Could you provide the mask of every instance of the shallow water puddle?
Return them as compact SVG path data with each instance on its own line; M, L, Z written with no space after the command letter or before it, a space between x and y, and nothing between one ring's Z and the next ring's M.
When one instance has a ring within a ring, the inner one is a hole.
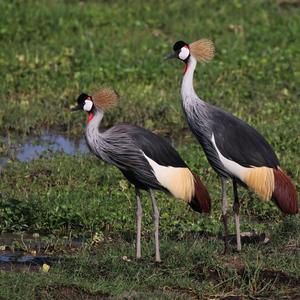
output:
M35 265L52 264L58 261L59 259L60 258L49 256L44 256L46 255L40 256L35 256L28 254L24 254L23 252L17 253L19 252L13 253L9 252L0 255L0 264L6 264L4 263L23 265Z
M0 265L12 265L27 266L25 265L41 266L44 264L51 265L62 260L62 256L58 256L57 254L70 254L75 253L84 245L84 239L64 237L66 238L61 238L42 236L36 233L32 234L15 234L5 233L0 235Z
M28 250L29 249L34 249L39 252L43 252L50 247L52 248L54 247L58 249L74 248L78 248L82 247L86 239L84 238L71 238L66 236L61 238L53 236L42 236L37 233L32 234L28 233L19 234L5 233L0 234L0 235L0 251L5 249L1 249L2 248L20 248Z
M2 138L3 143L8 146L8 155L0 157L0 166L6 165L10 158L12 158L22 162L29 162L34 159L38 158L44 155L47 155L58 152L64 153L70 155L74 155L77 153L86 154L84 153L89 153L89 150L84 139L76 140L70 139L69 137L62 135L49 133L41 136L28 138L22 143L15 145L9 145L7 139Z

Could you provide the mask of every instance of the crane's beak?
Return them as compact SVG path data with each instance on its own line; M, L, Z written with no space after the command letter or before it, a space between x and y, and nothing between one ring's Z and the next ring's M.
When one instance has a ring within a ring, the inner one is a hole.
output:
M70 111L72 112L76 111L81 110L81 107L79 105L75 105L77 106L70 107Z
M163 58L166 60L176 58L177 58L177 53L175 52L171 52L173 53L170 53Z

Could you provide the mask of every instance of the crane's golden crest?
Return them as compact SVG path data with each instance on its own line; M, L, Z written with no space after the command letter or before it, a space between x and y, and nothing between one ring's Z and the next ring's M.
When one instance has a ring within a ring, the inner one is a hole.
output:
M113 89L109 88L102 88L95 93L92 98L93 98L94 105L98 108L105 110L110 108L114 106L118 103L119 97L115 91Z
M203 62L207 62L213 59L215 53L215 49L214 45L212 41L207 39L201 39L199 40L194 42L190 44L189 45L190 51L193 56L199 61Z

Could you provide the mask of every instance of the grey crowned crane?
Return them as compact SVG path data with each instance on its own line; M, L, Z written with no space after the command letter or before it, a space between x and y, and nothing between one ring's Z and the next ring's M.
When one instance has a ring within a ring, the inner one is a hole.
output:
M271 199L275 202L281 211L286 214L296 214L298 211L298 203L296 189L290 179L279 166L279 162L273 150L266 140L253 128L243 121L233 115L207 103L198 97L194 90L193 83L193 75L196 67L197 61L203 62L210 61L214 55L214 44L209 40L203 39L189 44L183 41L176 42L173 47L174 51L165 58L177 58L185 63L184 73L181 88L182 107L188 124L191 130L201 145L213 169L218 173L221 178L222 188L222 217L224 225L224 241L225 245L224 252L227 252L227 212L226 181L231 177L233 184L234 200L233 209L235 217L237 244L237 250L241 251L240 225L239 214L239 202L237 188L237 183L248 186L263 200L267 201Z
M125 177L135 186L136 196L136 222L137 226L136 243L136 258L141 258L141 227L142 211L140 190L148 190L152 203L153 218L155 227L155 261L161 262L159 244L159 213L154 195L153 190L160 190L168 192L174 196L187 202L194 211L209 213L211 208L211 202L209 194L198 176L192 172L181 158L175 149L171 146L167 140L143 128L129 124L119 124L105 130L99 127L104 114L104 111L114 105L118 102L118 96L112 89L104 88L97 92L93 97L83 93L78 98L78 105L71 110L85 110L88 114L88 121L85 133L86 141L92 153L103 160L118 167Z

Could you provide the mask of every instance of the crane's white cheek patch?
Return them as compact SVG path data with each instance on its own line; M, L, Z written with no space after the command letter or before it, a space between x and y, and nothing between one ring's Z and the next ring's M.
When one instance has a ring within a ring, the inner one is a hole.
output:
M188 59L188 57L190 53L189 49L187 47L183 47L182 49L181 47L181 50L179 54L179 58L182 60L185 60L187 57Z
M88 112L92 109L93 105L93 102L89 100L85 100L85 105L84 103L83 109Z

